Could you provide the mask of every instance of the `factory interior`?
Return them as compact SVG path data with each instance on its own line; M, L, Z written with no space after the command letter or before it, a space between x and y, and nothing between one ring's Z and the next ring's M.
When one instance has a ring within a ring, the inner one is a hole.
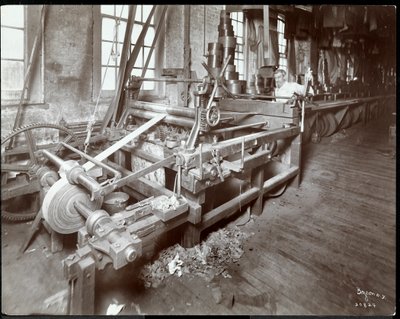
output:
M1 302L2 315L298 315L393 316L396 311L396 9L395 5L195 5L107 4L90 5L20 4L1 6Z

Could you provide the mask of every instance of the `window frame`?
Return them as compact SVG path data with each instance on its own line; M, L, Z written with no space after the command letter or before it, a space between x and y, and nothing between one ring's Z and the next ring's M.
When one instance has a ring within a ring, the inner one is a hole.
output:
M103 65L102 56L102 43L107 42L112 43L113 41L103 39L102 32L102 26L103 18L109 18L114 19L119 17L120 12L116 12L116 6L113 3L115 16L101 12L101 5L93 6L93 17L94 21L93 32L94 32L93 39L93 93L92 100L96 100L101 88L101 83L103 79L103 70L106 66L107 61L105 61ZM157 83L153 82L153 89L148 90L144 90L143 87L147 82L143 82L140 96L152 96L157 94ZM156 77L159 71L156 66L158 47L157 43L155 49L153 50L154 68L148 66L147 71L154 71L154 77ZM114 97L116 90L105 90L103 89L101 93L101 98L105 99L109 99ZM157 27L156 23L158 15L156 10L153 16L152 22L149 27L154 28L154 35ZM119 65L116 60L115 66L113 66L115 74L115 82L117 85L118 77L118 73ZM120 45L120 49L122 49L123 45L124 36L123 36L117 40ZM139 25L143 26L146 23L135 19L134 25ZM140 8L140 18L142 15L143 5L138 5L137 10ZM127 23L128 17L125 18L121 17L120 21ZM142 48L151 48L151 43L150 46L143 43ZM131 36L131 44L130 53L134 47ZM132 70L142 70L142 68L136 67L134 66ZM142 49L140 53L144 55L144 50ZM136 11L135 18L138 16L138 11ZM124 13L128 8L128 4L124 10ZM109 65L107 72L110 72L110 67ZM143 66L145 63L145 59L143 59ZM106 53L108 58L109 53Z
M33 48L34 40L37 34L37 27L36 23L41 23L41 14L42 6L35 6L21 5L23 8L23 27L18 27L3 25L2 23L1 28L5 28L23 30L23 59L9 58L1 58L1 61L18 61L23 63L22 87L18 90L8 90L15 92L11 94L6 91L1 91L1 105L17 105L20 103L26 72L28 68L31 52ZM29 82L27 84L28 89L25 90L22 103L30 105L37 104L45 104L44 97L44 26L42 23L41 28L42 33L41 38L40 48L37 52L38 55L32 63L32 69ZM36 7L38 14L32 11ZM38 63L40 67L34 65ZM34 24L35 28L31 28ZM31 92L39 92L35 94Z
M247 25L246 21L246 17L243 11L230 11L230 16L234 30L236 39L242 39L241 43L237 43L235 49L235 54L234 63L236 67L236 70L239 74L239 80L246 80L246 56L247 58L246 51L247 53L246 46L246 25ZM242 35L238 35L237 32L238 28L238 24L242 24ZM242 70L239 70L239 61L243 62L242 63ZM242 21L239 20L239 13L243 14L242 15ZM237 54L242 54L243 58L239 58Z
M287 74L288 70L288 57L287 55L288 43L284 33L285 29L285 15L281 13L277 13L277 27L278 47L279 59L278 63L280 69L284 69ZM281 44L283 40L284 44ZM285 62L282 65L281 62Z

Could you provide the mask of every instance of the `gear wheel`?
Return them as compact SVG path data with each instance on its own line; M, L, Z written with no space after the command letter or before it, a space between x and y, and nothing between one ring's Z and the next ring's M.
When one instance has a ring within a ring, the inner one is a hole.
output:
M19 154L29 154L28 164L20 165L16 164L12 169L3 169L3 165L2 166L1 175L2 197L3 199L3 189L7 188L7 185L13 183L18 185L18 181L15 179L10 179L9 172L11 171L17 173L17 175L24 174L30 177L27 179L28 183L36 178L35 173L39 167L44 165L47 161L47 159L39 160L34 152L37 146L34 136L28 133L29 131L37 129L53 129L63 132L67 136L62 140L67 143L73 139L77 139L74 132L65 127L58 124L48 123L35 123L23 126L22 126L12 131L5 136L1 138L1 153L2 163L6 167L8 156L16 156ZM31 220L34 219L37 214L38 208L30 208L30 212L23 212L17 207L16 212L12 212L11 208L18 205L20 201L14 200L17 205L12 201L18 197L16 195L14 199L7 195L7 200L2 201L1 217L5 220L14 222ZM18 136L20 134L25 134L26 136L25 145L19 146L13 149L8 149L6 143ZM29 201L35 202L37 207L40 193L38 189L36 192L29 191L29 196L34 196ZM59 143L53 145L53 150L57 153L61 148ZM19 191L18 196L26 195L27 193ZM23 202L28 202L28 200L24 200Z
M34 123L28 125L22 126L14 130L9 133L4 137L1 138L1 145L3 146L5 142L6 142L17 135L25 131L36 129L45 128L50 128L57 129L66 133L72 138L76 139L74 132L63 126L57 124L49 123ZM70 139L63 141L67 143L71 140Z

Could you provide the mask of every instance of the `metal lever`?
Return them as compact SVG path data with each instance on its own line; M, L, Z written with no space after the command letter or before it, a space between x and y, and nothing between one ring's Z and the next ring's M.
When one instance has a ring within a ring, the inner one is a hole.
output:
M215 165L217 169L218 174L219 178L220 176L221 182L224 182L224 179L220 163L220 159L219 156L218 151L217 149L213 149L211 152L211 153L213 157L212 161Z

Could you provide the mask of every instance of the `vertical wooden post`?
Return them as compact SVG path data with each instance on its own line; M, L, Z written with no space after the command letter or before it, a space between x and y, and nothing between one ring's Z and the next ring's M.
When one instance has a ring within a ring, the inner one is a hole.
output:
M186 79L189 79L191 74L190 69L190 6L185 4L184 9L184 63L183 74ZM188 95L189 83L184 83L183 100L183 106L187 107L188 105Z
M197 225L190 222L187 222L182 236L181 245L186 248L192 247L196 245L201 242L200 241L201 230ZM205 202L205 189L198 194L193 194L182 187L182 193L185 198L200 205ZM200 217L197 224L201 222L201 209L200 212Z
M258 216L262 214L263 208L263 195L264 173L264 166L260 166L253 169L251 175L251 186L259 188L259 195L252 206L251 210L252 214L256 215Z
M95 263L92 257L87 257L77 263L77 277L70 282L71 288L70 304L69 308L69 314L74 315L94 315L95 288Z
M51 243L51 252L54 253L59 252L63 250L63 235L58 233L54 231L51 231L50 235Z
M266 58L269 64L271 56L270 39L270 22L269 16L270 18L269 9L269 5L264 5L263 8L263 17L264 33L264 37L263 41L264 47L264 64L266 60Z
M190 223L187 223L184 230L181 242L181 245L185 248L190 248L200 243L200 241L201 229L197 226Z
M294 180L295 185L299 188L301 181L301 158L302 138L302 134L298 134L294 139L291 144L290 151L291 154L290 159L290 165L291 167L296 166L300 169L297 175Z

